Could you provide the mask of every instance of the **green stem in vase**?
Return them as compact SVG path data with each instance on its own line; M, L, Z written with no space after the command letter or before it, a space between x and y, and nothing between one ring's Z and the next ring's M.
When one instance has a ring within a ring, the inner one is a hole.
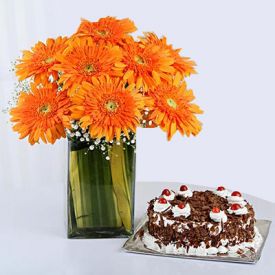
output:
M79 238L88 237L100 237L125 236L132 233L133 223L132 214L133 216L133 184L135 179L133 165L135 165L135 159L133 155L133 148L130 146L125 146L129 149L122 148L124 146L115 144L109 147L108 155L104 154L99 147L89 150L81 144L71 144L69 158L69 184L68 188L69 202L69 215L68 219L69 229L68 227L69 237L75 237ZM132 151L128 148L131 147Z
M110 153L111 172L112 176L113 185L114 191L116 195L119 212L121 219L126 231L130 232L132 227L132 221L131 217L132 209L130 202L130 194L128 178L127 176L125 162L125 157L124 153L123 146L114 144Z

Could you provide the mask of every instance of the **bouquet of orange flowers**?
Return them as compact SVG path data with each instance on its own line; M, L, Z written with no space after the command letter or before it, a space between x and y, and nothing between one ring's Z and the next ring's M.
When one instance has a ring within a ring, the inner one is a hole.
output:
M123 236L131 234L133 229L134 190L135 176L135 134L137 127L159 127L166 132L169 141L177 130L184 136L197 135L202 128L195 114L203 113L198 106L192 103L194 96L192 90L186 88L185 78L195 72L195 63L188 58L180 56L180 50L168 45L165 37L159 38L153 33L148 33L136 40L129 34L136 30L134 23L128 19L119 20L113 17L105 17L96 22L82 21L76 33L69 37L48 38L46 43L38 42L31 50L23 51L23 55L16 65L16 71L21 89L15 106L10 110L11 120L14 124L13 129L20 134L20 139L27 137L31 144L37 143L41 140L45 143L54 143L57 139L68 136L69 142L68 185L68 236L80 238Z
M48 38L46 43L38 42L31 50L23 51L23 55L16 66L16 73L20 81L28 81L27 89L20 92L16 106L10 110L11 120L14 124L13 129L20 134L20 139L27 137L31 145L41 140L46 143L53 143L58 139L66 136L66 131L69 138L77 138L84 142L92 142L92 140L103 139L109 143L122 137L130 140L130 133L135 133L138 126L145 127L158 126L166 132L169 141L177 130L183 135L197 135L201 129L201 124L195 115L202 113L199 107L191 102L194 98L193 91L186 87L185 77L196 72L194 68L195 63L187 57L180 56L180 49L174 49L167 41L165 37L159 38L153 33L146 33L136 41L130 34L136 30L134 23L128 19L119 20L113 17L102 18L97 22L82 20L77 32L70 37Z

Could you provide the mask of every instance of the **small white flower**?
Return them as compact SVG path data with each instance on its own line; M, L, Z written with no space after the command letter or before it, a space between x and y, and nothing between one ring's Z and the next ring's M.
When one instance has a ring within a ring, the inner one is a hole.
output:
M54 82L54 78L52 74L50 74L49 79L48 77L49 82L53 83Z
M123 138L123 142L126 142L126 138Z
M106 148L104 145L101 145L101 149L103 152Z
M87 136L86 141L90 141L89 136L88 138Z
M131 140L131 144L135 144L135 140L133 140L135 139Z
M70 137L74 137L75 135L76 134L72 133L71 132Z
M118 141L115 143L118 145L120 145L120 142Z
M113 140L111 140L110 142L112 145L113 141Z
M94 143L97 145L100 143L100 139L96 139Z
M151 120L148 122L149 126L153 125L152 124L152 121Z
M85 133L83 136L84 138L88 138L89 137L89 133Z
M85 140L82 136L80 139L81 142L84 142Z
M146 111L143 113L147 116L149 113L150 112Z
M78 125L77 124L73 124L75 125L72 125L72 128L76 130L78 129Z
M110 157L108 156L106 156L106 160L110 160Z
M94 145L90 145L89 148L90 150L94 150Z
M82 134L78 131L75 133L76 137L80 137L81 135Z
M141 122L145 124L146 122L146 120L144 120Z

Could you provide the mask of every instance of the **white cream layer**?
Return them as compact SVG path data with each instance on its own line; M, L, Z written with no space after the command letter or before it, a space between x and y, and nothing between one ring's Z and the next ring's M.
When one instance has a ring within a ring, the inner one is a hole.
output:
M198 222L194 224L193 223L193 228L206 225L209 230L209 234L212 236L215 236L219 234L222 230L222 228L221 223L214 224L211 222ZM184 222L179 222L174 219L169 219L163 216L162 217L164 223L164 227L166 227L168 225L178 224L177 232L181 233L185 231L185 230L189 230L192 229L188 226L189 222L190 221ZM155 222L152 222L159 227L160 225L161 218L159 213L154 213L153 217L157 218Z

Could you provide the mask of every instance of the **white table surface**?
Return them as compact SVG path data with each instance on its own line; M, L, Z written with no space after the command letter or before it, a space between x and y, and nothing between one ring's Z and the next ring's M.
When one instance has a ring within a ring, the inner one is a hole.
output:
M120 249L127 239L89 239L85 240L67 239L65 221L66 191L64 182L54 185L41 187L41 185L27 187L23 190L5 186L0 187L1 198L0 203L0 274L6 275L15 274L42 275L46 274L55 275L81 275L90 274L94 275L107 274L124 274L129 275L140 274L174 274L212 274L233 275L275 274L275 241L274 222L271 226L270 232L260 260L256 265L213 262L141 255L126 253ZM177 189L179 185L174 183L138 182L136 188L135 220L137 223L146 211L147 202L165 187ZM275 204L247 195L248 200L253 204L258 218L275 220Z

